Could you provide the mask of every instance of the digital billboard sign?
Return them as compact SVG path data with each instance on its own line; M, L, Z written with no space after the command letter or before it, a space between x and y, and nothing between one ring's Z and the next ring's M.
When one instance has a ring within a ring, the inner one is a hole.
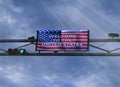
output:
M89 30L37 30L37 38L36 47L36 51L46 51L50 50L52 51L67 50L73 50L88 51L89 49Z

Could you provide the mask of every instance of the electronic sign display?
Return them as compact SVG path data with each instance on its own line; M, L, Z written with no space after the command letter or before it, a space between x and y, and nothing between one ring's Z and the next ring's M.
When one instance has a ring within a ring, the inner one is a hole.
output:
M52 51L67 50L73 50L88 51L89 49L89 30L37 30L37 38L36 47L36 51L46 51L50 50Z

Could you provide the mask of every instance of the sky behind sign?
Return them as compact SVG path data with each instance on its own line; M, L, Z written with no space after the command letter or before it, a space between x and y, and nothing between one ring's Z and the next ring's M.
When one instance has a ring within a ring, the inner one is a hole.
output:
M109 32L119 33L120 31L119 27L120 23L120 0L0 0L0 39L7 39L16 38L14 39L22 38L24 39L30 36L36 36L36 30L41 29L56 29L71 30L86 29L90 30L90 38L108 38L107 36ZM42 56L36 57L4 57L0 56L0 86L3 87L89 87L119 87L120 83L120 77L119 79L120 71L120 61L119 57L69 57L71 56L66 57L62 56L63 57L40 57ZM105 43L97 43L96 45L110 50L114 48L119 47L119 43L113 45L113 43L109 44ZM10 47L16 47L22 44L21 43L17 44L5 44L1 43L0 46L2 48L8 49ZM29 51L34 50L35 46L31 46L26 49ZM94 52L99 51L92 48L89 50Z

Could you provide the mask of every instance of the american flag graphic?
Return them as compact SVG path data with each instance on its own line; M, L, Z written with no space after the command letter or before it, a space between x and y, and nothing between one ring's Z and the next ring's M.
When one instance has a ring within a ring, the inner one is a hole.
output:
M82 50L87 51L88 51L89 45L89 31L87 30L38 30L37 33L37 40L36 49L37 51L46 50L79 50L84 51Z

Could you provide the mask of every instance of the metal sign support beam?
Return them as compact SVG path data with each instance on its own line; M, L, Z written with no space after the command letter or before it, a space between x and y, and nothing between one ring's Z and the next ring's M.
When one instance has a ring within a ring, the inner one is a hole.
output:
M0 56L120 56L120 53L30 53L23 55L18 55L20 54L16 55L9 55L4 53L0 53Z
M19 42L23 42L21 43L26 42L24 43L29 42L36 42L36 39L32 40L24 39L0 39L0 43L10 43L14 42L12 43ZM88 41L93 42L120 42L120 39L91 39Z
M19 54L15 55L16 54L11 55L6 52L7 53L0 53L0 56L120 56L120 53L110 53L116 50L119 50L120 48L114 49L110 51L107 50L96 46L90 44L90 46L95 48L98 49L102 50L108 53L29 53L22 55ZM0 39L0 43L21 43L19 42L24 43L26 43L30 42L30 44L28 44L18 47L18 48L26 46L31 44L35 44L32 42L36 42L38 40L34 39ZM114 39L110 38L112 39L90 39L89 42L120 42L120 39ZM3 48L2 50L4 51Z

